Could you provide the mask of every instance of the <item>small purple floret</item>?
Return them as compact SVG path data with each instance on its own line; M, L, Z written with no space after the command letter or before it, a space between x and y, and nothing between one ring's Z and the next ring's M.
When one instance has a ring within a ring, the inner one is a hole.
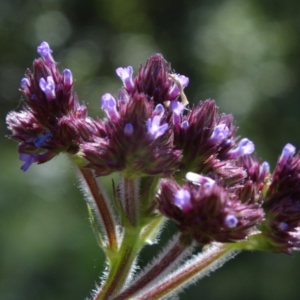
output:
M263 180L267 175L268 173L269 175L270 170L270 166L268 162L263 162L260 167L259 170L259 180Z
M38 54L42 56L47 63L53 63L55 62L51 54L53 52L50 48L49 44L46 42L42 42L40 46L37 47L37 50Z
M290 157L294 155L296 151L296 147L291 144L287 143L289 144L284 145L286 146L284 147L280 157L278 163L279 164L283 166L287 161Z
M66 87L70 87L73 83L73 78L71 70L67 69L66 68L63 72L63 76L64 84Z
M186 175L186 179L189 181L194 182L192 183L198 184L207 188L211 188L215 183L215 181L209 177L203 176L199 174L191 172L188 172Z
M176 100L174 100L170 102L170 107L173 112L173 119L174 125L179 125L181 120L181 115L185 107L182 103Z
M181 128L183 129L187 129L189 126L189 122L186 120L181 123Z
M186 211L190 210L192 207L191 201L190 200L191 196L189 191L185 189L179 189L174 196L174 200L173 201L174 205L175 205L181 209L181 210Z
M20 83L21 88L24 90L25 90L30 86L30 82L27 78L23 78Z
M52 137L52 134L49 132L45 133L44 135L42 135L35 139L34 143L35 147L40 148L38 147L42 147L46 141Z
M117 121L119 118L119 114L117 110L116 103L116 101L112 95L108 93L107 93L103 95L101 99L101 107L106 113L109 118L113 121Z
M19 158L20 160L26 162L21 166L21 170L24 172L28 170L28 169L31 165L33 163L38 161L38 155L24 153L20 153Z
M158 106L157 104L154 110L154 113L159 115L161 116L163 115L165 110L162 104L158 104Z
M278 225L278 228L283 231L287 231L289 229L289 225L288 224L284 222L280 222Z
M174 82L170 90L169 91L168 95L168 99L172 100L176 99L179 95L180 94L180 90L176 82ZM189 82L189 78L183 75L176 75L176 78L179 82L182 88L185 88L188 84ZM174 75L173 73L172 75Z
M211 136L208 141L214 144L218 144L228 136L229 132L229 128L224 124L220 124L215 127Z
M127 123L124 128L124 131L125 135L130 136L133 134L134 130L134 128L132 124L131 123Z
M229 152L230 158L235 159L239 157L244 155L248 155L253 153L255 149L254 143L248 139L247 138L243 138L239 143L237 147Z
M236 227L238 223L238 219L233 215L227 215L225 219L225 225L230 228L232 228Z
M132 91L134 87L134 83L132 77L133 73L133 69L131 66L127 66L129 67L123 68L121 67L116 69L116 74L119 76L128 92L130 92Z
M166 123L160 125L161 120L161 116L155 115L151 121L150 117L147 121L147 125L148 133L149 134L155 139L160 136L164 134L168 128L168 124Z
M39 85L41 89L45 94L48 100L53 100L51 99L55 98L55 86L54 81L52 76L48 76L47 78L47 82L44 78L40 78Z

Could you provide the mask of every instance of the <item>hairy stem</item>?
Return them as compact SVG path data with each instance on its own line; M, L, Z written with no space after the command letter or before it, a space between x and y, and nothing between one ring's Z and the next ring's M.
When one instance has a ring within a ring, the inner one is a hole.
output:
M139 184L139 180L137 179L129 179L122 176L120 178L120 182L119 186L120 190L120 194L121 202L122 202L127 219L131 225L135 227L138 225L140 210L140 203Z
M177 270L173 273L162 280L157 284L153 286L139 295L134 299L139 300L160 299L167 295L175 292L179 289L188 284L194 282L194 280L200 279L223 265L227 261L235 256L236 251L233 251L229 245L225 244L214 244L206 249L201 253L190 260Z
M108 242L108 248L116 250L118 247L118 242L116 228L115 223L113 219L113 215L99 186L92 170L83 168L78 168L90 193L93 200L98 213L101 219Z
M179 244L178 235L172 240L160 256L152 261L149 267L140 275L135 279L134 283L114 298L112 300L120 300L127 299L132 296L154 280L157 281L159 280L161 275L168 269L176 267L178 262L192 252L192 247L188 249L183 247Z
M107 277L105 281L99 290L93 300L107 300L114 294L122 288L126 281L131 275L132 270L136 259L141 248L140 242L139 240L140 230L136 228L126 228L122 243L120 248L118 252L109 262L110 269Z

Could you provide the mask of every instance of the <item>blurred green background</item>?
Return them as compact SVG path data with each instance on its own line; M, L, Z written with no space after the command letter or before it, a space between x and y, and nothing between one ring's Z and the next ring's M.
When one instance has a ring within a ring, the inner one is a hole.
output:
M230 0L224 1L200 0L106 0L46 0L40 1L0 0L0 73L1 129L0 216L0 300L20 300L85 299L94 287L104 266L102 253L96 244L89 222L85 204L78 189L78 183L72 167L63 155L44 165L33 166L25 173L21 172L15 143L3 137L8 133L5 123L5 116L8 111L20 108L19 81L36 56L36 47L42 41L48 41L61 68L70 68L77 82L75 86L80 100L89 103L90 114L94 117L100 115L99 102L100 96L106 92L116 93L121 83L114 73L117 67L131 65L136 69L151 53L161 52L176 71L189 77L191 82L185 91L191 103L210 98L216 99L221 111L234 114L241 136L246 136L255 142L258 156L270 162L273 167L283 146L287 141L300 148L300 84L300 2L296 0L279 1L275 0ZM295 253L291 256L260 253L243 253L207 278L187 289L179 299L248 300L300 299L300 253ZM155 246L146 248L141 257L141 265L159 248ZM172 227L167 227L165 237L172 232Z

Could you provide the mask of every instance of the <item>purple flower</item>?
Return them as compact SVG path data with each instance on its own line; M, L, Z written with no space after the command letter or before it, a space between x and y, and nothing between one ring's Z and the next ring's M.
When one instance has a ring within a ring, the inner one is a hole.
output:
M53 52L50 48L49 44L46 42L42 42L40 46L37 47L37 50L38 54L42 56L46 62L50 64L55 63L55 62L51 54Z
M19 158L20 160L24 161L24 163L21 168L21 170L25 172L31 165L33 163L38 161L38 155L24 153L20 153Z
M48 76L46 81L44 78L40 78L39 85L41 89L45 94L48 100L53 100L55 97L55 84L52 76Z
M112 121L116 121L120 118L116 105L116 101L112 95L108 93L107 93L103 95L101 99L101 108L105 111L107 115Z
M168 124L166 123L160 125L161 121L161 117L159 116L154 116L152 121L150 117L147 121L147 126L148 134L154 139L155 139L164 134L168 128Z
M120 98L115 99L109 94L104 95L102 107L106 112L109 117L104 122L106 136L95 136L95 142L82 143L81 148L81 152L83 156L89 163L89 167L93 168L97 175L106 175L117 171L121 172L124 177L134 178L144 176L163 176L172 174L178 167L179 162L181 158L181 151L174 148L172 141L172 131L167 121L168 117L162 104L159 103L155 105L153 101L149 101L146 95L137 93L133 96L129 94L125 102L123 98L124 94L121 92Z
M183 151L182 168L182 172L191 172L200 173L204 175L212 173L222 177L227 183L236 184L245 178L245 172L241 167L237 166L232 157L237 155L236 145L234 135L236 129L233 123L232 115L218 114L218 109L214 100L206 100L187 110L186 116L179 110L176 115L176 120L174 124L174 143L175 147ZM177 100L170 103L176 108ZM228 155L232 150L234 154ZM179 106L184 107L180 102Z
M219 143L226 138L229 134L229 128L225 125L227 124L218 124L214 129L212 134L208 140L210 142L214 144L218 144Z
M265 198L263 204L263 208L265 212L265 220L260 229L264 238L265 243L262 247L263 249L278 252L290 253L293 250L300 250L300 174L300 157L299 153L295 154L296 149L292 144L287 144L283 149L282 153L277 162L276 167L271 177L271 181L265 194Z
M22 89L24 90L28 89L28 88L30 85L30 81L26 78L22 78L21 83L20 84Z
M184 111L185 107L182 103L176 100L172 101L171 100L170 107L173 112L173 121L174 125L176 125L180 124L182 112Z
M46 132L46 133L37 137L34 141L34 145L38 148L43 146L46 141L52 137L52 134L50 132Z
M124 85L124 86L128 92L132 92L134 88L134 84L132 76L133 74L133 68L130 66L129 66L125 68L117 68L116 71L117 74L121 79Z
M63 78L64 86L67 88L71 87L73 84L73 78L71 70L67 69L66 68L63 72Z
M216 181L206 176L203 176L199 174L191 172L188 172L186 175L186 179L190 181L195 184L197 184L201 186L205 186L205 188L212 188Z
M28 170L28 169L31 165L32 164L36 162L39 163L43 163L50 160L52 158L57 154L47 151L46 152L39 154L20 153L19 155L19 159L22 161L24 161L24 163L21 168L22 171L24 172Z
M255 148L254 143L248 139L247 138L243 138L239 143L237 147L236 148L229 151L228 154L231 159L235 159L241 156L251 154L254 152Z
M133 134L134 130L134 128L132 124L128 123L127 123L124 128L124 131L125 135L131 136Z
M162 116L164 114L165 110L162 104L158 104L158 106L157 104L154 110L154 113L160 116Z
M174 81L169 91L168 95L168 99L177 99L177 98L180 94L180 88L179 88L177 83L175 82ZM179 83L183 89L187 86L189 82L189 78L183 75L179 75L171 74L174 75L176 79Z
M190 237L200 243L209 243L213 241L224 242L230 242L244 240L250 234L256 230L256 226L263 220L263 211L258 205L242 203L237 199L235 194L230 193L225 189L216 183L212 185L201 184L201 185L189 183L181 187L174 180L163 180L160 193L158 200L158 208L161 213L167 217L175 221L182 235Z
M192 206L190 200L191 196L189 191L184 189L179 189L174 196L174 200L173 203L182 210L185 211L187 211L192 208Z

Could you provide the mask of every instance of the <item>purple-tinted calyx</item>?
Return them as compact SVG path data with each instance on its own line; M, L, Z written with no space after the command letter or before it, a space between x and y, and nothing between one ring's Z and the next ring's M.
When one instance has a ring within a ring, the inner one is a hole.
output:
M47 99L50 100L54 99L55 97L55 84L52 76L48 76L46 80L44 78L40 78L39 85L41 89L45 94Z
M157 115L152 118L153 119L149 118L147 121L146 125L148 134L154 139L155 139L164 134L168 128L168 124L166 123L160 125L161 121L161 116Z
M53 52L50 48L49 44L47 42L43 42L37 47L37 51L40 56L43 57L43 58L46 62L52 64L50 63L55 63L55 62L51 54Z
M218 144L223 140L227 138L229 133L229 128L224 124L218 124L213 130L211 137L209 138L209 142L213 143L214 144Z
M231 159L235 159L241 156L251 154L254 152L255 148L254 143L248 139L247 138L243 138L239 143L237 147L228 152L229 156Z
M119 120L120 117L118 111L117 112L116 101L115 99L111 94L107 93L103 95L101 99L101 108L105 111L107 115L112 121L116 121Z
M191 209L192 207L191 201L190 200L191 196L189 191L185 189L179 189L174 196L174 200L173 201L174 205L175 205L183 211L187 211Z
M186 179L189 181L194 182L192 183L197 184L207 188L211 188L215 183L215 181L209 177L203 176L199 174L191 172L188 172L186 175Z
M127 66L129 67L123 68L121 67L116 69L116 74L119 76L128 92L132 92L134 87L134 84L132 76L133 76L133 69L131 66Z

